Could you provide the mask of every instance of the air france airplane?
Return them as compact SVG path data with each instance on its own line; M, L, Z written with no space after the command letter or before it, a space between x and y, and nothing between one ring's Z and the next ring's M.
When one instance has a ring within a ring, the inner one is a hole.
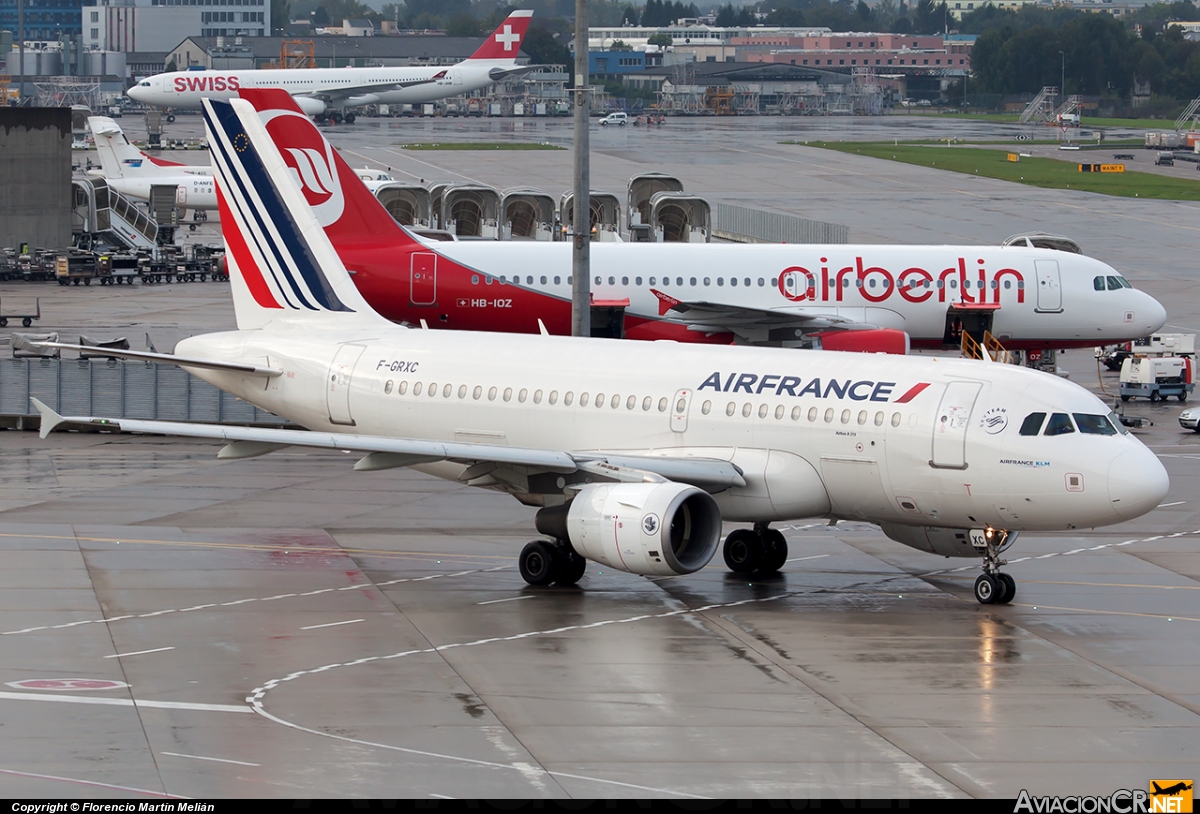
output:
M343 450L359 454L359 472L409 466L449 480L502 492L538 509L535 526L548 537L525 545L519 559L521 574L532 585L576 583L589 561L640 575L684 575L705 567L721 545L722 520L748 524L725 537L723 559L736 573L773 572L785 564L788 544L771 523L810 516L876 522L894 540L933 554L982 559L974 595L983 603L1009 602L1017 590L1000 557L1021 532L1089 528L1132 520L1154 509L1169 489L1167 474L1156 456L1127 432L1101 401L1074 383L1030 369L981 361L563 337L408 329L385 320L362 298L249 102L205 102L206 123L221 199L221 221L229 256L237 330L185 338L171 355L117 350L115 355L172 362L238 397L308 428L303 431L58 415L40 403L43 436L58 426L78 425L222 440L221 459L253 457L290 445Z
M307 115L352 123L355 119L355 113L345 113L346 109L371 104L416 104L476 91L512 75L525 72L539 66L519 65L516 60L533 13L530 9L512 12L470 58L448 67L427 66L306 69L265 69L222 71L185 71L158 74L141 81L128 90L129 97L142 103L179 109L200 109L202 99L228 99L236 97L240 89L259 88L280 88L292 96Z
M796 347L810 345L814 334L828 347L850 348L865 328L887 343L875 350L896 347L888 336L906 332L915 348L956 347L963 329L980 336L986 327L1011 350L1090 347L1152 335L1166 322L1165 308L1150 295L1134 289L1121 273L1098 260L1068 252L1026 247L832 245L631 244L596 242L590 248L594 302L624 311L616 333L631 338ZM405 230L361 184L289 97L277 91L242 91L255 106L342 259L372 308L394 321L470 330L539 332L539 319L551 334L571 333L571 246L569 242L473 241L423 243Z

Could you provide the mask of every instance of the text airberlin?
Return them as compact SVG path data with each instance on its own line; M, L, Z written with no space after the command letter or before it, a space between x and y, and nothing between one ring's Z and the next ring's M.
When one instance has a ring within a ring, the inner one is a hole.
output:
M1027 791L1022 788L1014 808L1014 814L1025 812L1032 814L1147 814L1149 794L1144 790L1119 790L1106 797L1092 796L1050 797L1031 797Z

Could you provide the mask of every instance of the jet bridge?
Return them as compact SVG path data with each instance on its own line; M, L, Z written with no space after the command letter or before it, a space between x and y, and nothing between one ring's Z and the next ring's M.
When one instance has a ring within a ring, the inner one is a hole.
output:
M710 204L700 197L681 192L669 191L660 191L651 196L649 203L649 223L654 234L656 242L677 242L700 243L710 242L712 229Z
M627 221L631 228L636 225L651 223L650 200L656 193L665 191L674 192L683 192L683 183L678 178L661 173L645 173L631 178L627 187L628 201Z
M389 182L381 185L375 192L377 198L392 217L401 225L419 229L433 228L432 199L431 192L422 185L399 182Z
M590 222L592 230L592 240L598 242L622 242L620 231L621 222L620 217L621 204L619 198L613 194L596 190L590 190L589 195ZM557 239L564 239L572 232L574 211L574 191L568 190L560 197L559 208L559 216L560 228Z
M440 227L461 238L500 239L500 195L494 188L480 185L457 184L446 187L442 193Z
M510 240L525 240L550 241L554 239L555 229L555 205L552 196L541 190L533 188L510 188L501 191L501 239Z

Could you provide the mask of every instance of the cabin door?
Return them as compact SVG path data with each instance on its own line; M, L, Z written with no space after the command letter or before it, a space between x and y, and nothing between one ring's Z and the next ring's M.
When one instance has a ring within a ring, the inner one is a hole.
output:
M348 344L340 346L330 367L327 383L327 407L331 424L354 426L355 422L350 409L350 390L354 366L365 349L365 346Z
M947 387L940 402L933 430L931 466L940 468L966 469L965 442L973 407L982 385L977 382L950 382Z
M1062 301L1058 261L1053 260L1035 260L1037 279L1037 312L1062 312Z
M411 255L410 278L410 304L415 305L433 305L436 301L436 274L437 254L430 252L415 252Z

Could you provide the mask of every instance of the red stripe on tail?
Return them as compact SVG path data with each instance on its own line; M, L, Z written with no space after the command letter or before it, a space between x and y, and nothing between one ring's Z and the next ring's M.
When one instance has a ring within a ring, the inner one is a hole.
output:
M258 267L240 230L229 206L218 185L217 188L218 208L223 238L230 253L233 257L239 271L256 303L263 308L283 309L281 305L274 298Z

